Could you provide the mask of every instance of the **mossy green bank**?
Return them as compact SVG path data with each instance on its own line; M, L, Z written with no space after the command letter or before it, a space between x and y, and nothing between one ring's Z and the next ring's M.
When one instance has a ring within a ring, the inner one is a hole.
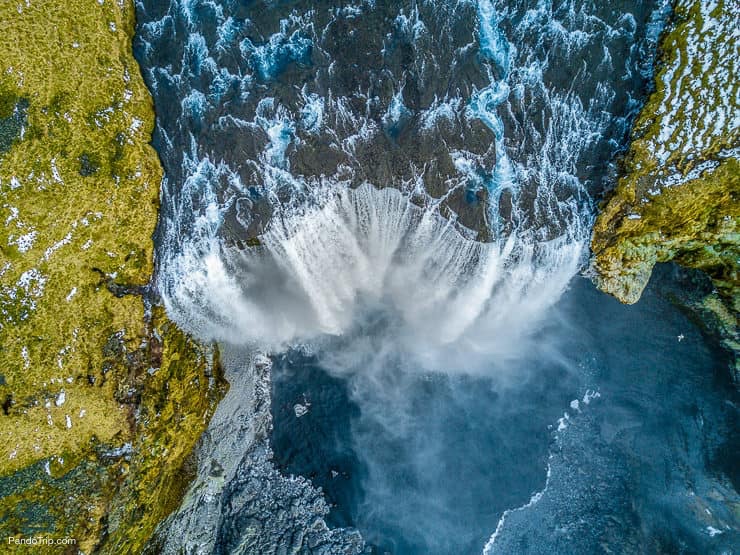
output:
M737 354L739 343L737 321L740 308L740 125L738 100L740 96L740 45L737 22L740 5L738 0L703 2L696 0L677 0L672 19L661 41L661 57L655 79L655 89L635 123L631 145L623 163L623 174L613 195L606 203L595 224L592 245L597 286L628 304L638 301L656 263L671 261L706 272L713 280L716 292L703 303L702 311L712 310L721 326L724 344Z
M188 339L150 302L154 233L162 168L149 142L154 123L152 103L131 50L135 13L131 0L11 0L0 4L0 34L4 38L0 62L0 403L0 536L27 535L74 536L83 552L137 553L158 521L175 506L187 482L186 462L223 389L216 354Z

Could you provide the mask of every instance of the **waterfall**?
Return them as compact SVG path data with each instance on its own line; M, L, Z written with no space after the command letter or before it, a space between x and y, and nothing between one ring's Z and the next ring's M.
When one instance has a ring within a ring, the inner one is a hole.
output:
M563 238L538 243L512 233L503 243L484 243L468 239L435 210L414 205L407 196L394 189L378 189L367 184L355 189L341 189L322 205L284 219L276 220L261 240L263 246L244 250L210 241L208 253L184 250L175 259L175 266L167 269L167 280L162 284L168 313L196 336L235 344L248 343L278 350L296 342L305 342L325 334L343 335L369 315L382 311L389 316L398 339L424 354L454 347L490 354L512 348L511 341L533 324L560 295L579 264L584 243Z
M497 351L496 338L516 337L534 326L561 294L581 264L591 219L591 195L600 185L580 165L585 154L612 149L626 129L627 116L611 119L607 110L620 100L602 76L611 70L611 57L606 46L596 67L578 68L571 82L555 83L549 57L552 49L566 59L581 56L594 42L611 40L617 45L635 33L621 22L609 25L588 6L494 2L483 0L469 11L478 23L480 80L471 82L469 97L435 97L430 105L405 106L403 81L388 99L386 109L376 105L380 99L359 88L342 97L333 91L334 62L316 79L326 79L323 96L303 88L287 101L265 93L254 80L270 81L290 63L305 64L311 48L319 52L338 14L318 33L319 14L313 10L281 20L278 30L261 46L237 42L234 20L217 4L172 2L170 12L156 24L145 23L142 41L148 50L166 33L162 29L180 16L190 35L177 78L163 77L160 67L149 71L155 87L178 86L212 103L183 103L181 116L173 130L159 129L165 151L177 159L170 132L188 140L180 166L164 181L157 282L170 315L185 329L204 339L248 344L275 351L325 335L342 335L376 309L395 314L400 334L421 349L446 344ZM475 151L460 145L445 152L454 167L445 178L446 192L430 191L428 167L395 166L403 178L388 183L373 173L377 158L366 158L360 144L413 149L419 144L391 146L396 135L413 134L416 141L437 141L447 127L471 135L470 143L491 141ZM211 133L250 137L254 144L252 158L240 159L197 138L210 113ZM395 19L395 34L420 45L430 33L418 6ZM294 168L314 140L328 141L337 162L313 173ZM210 51L198 25L198 7L215 6L219 43ZM225 55L229 40L241 50L260 51L258 68L234 71ZM229 87L239 89L244 109L224 114L219 102ZM480 208L455 199L455 195L473 195L482 190L486 192L477 225L463 216ZM201 93L204 72L211 75L210 96ZM585 94L573 92L579 82L596 82ZM478 120L487 130L465 131ZM423 69L415 76L420 82L430 78ZM256 231L257 239L246 247L244 240ZM509 35L523 38L515 45L507 41ZM403 66L399 80L411 79ZM364 111L355 107L357 98L365 103Z
M303 530L314 514L329 512L324 505L313 512L311 485L280 476L270 463L269 364L253 353L278 354L293 348L319 353L328 372L346 378L364 419L355 437L370 468L376 432L399 438L409 435L406 400L426 374L463 379L526 369L514 363L540 349L536 335L585 261L595 199L614 176L613 159L625 143L656 35L643 29L654 5L631 4L634 15L589 0L512 0L304 2L248 5L230 0L137 0L140 24L134 44L159 114L154 141L165 167L157 242L156 283L170 318L197 338L222 344L232 388L209 428L196 481L173 523L167 552L178 552L180 530L195 544L208 537L203 553L224 541L248 541L235 521L259 507L279 504L288 481L305 509L290 530ZM378 463L367 496L403 509ZM425 507L426 499L417 499L419 511L430 510L422 544L433 545L440 533L433 530L447 507ZM421 473L432 447L421 446L408 456L413 472ZM210 457L223 469L223 476L211 474ZM244 483L260 493L243 497ZM420 518L391 511L391 519ZM353 535L346 553L358 547ZM447 518L445 530L459 525Z

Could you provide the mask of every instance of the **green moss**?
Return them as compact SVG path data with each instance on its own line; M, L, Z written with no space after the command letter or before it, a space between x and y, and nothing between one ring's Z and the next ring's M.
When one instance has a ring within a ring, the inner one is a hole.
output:
M153 254L152 235L156 224L161 167L149 142L154 119L151 101L131 52L134 12L131 1L98 3L85 0L36 0L28 4L0 3L0 33L5 39L0 64L0 118L23 116L23 132L11 130L0 158L0 395L0 537L35 528L77 538L79 549L116 553L137 552L160 518L173 508L188 479L181 471L222 389L215 373L214 355L185 337L157 308L149 318L140 294L151 279Z
M167 320L162 309L157 306L146 337L137 351L128 351L120 334L111 335L102 347L106 371L101 379L115 381L117 401L130 407L131 441L123 442L123 435L115 436L110 442L102 443L95 437L73 452L64 452L36 462L0 479L0 533L3 537L39 534L55 537L74 537L83 551L105 553L139 553L159 522L177 506L192 476L188 469L189 456L226 389L218 365L216 352L195 343Z
M4 119L8 118L13 114L18 103L20 99L17 95L11 92L5 91L0 91L0 119Z
M86 533L95 529L104 509L103 496L104 486L110 479L107 469L98 465L94 459L84 459L72 464L67 463L69 470L61 472L59 462L64 460L63 454L56 459L32 465L0 480L0 531L3 537L41 535L52 537L78 537L78 547L87 552L91 552L95 542L86 538Z
M107 2L102 5L78 2L40 1L19 10L17 4L0 5L0 28L6 41L0 69L0 90L28 100L28 126L39 130L16 141L0 162L0 319L2 338L0 362L7 380L0 393L19 400L10 411L0 447L0 473L86 443L93 434L104 441L128 432L126 410L115 401L112 381L98 380L93 388L86 376L101 374L104 365L101 347L112 334L120 333L128 350L135 349L145 328L143 302L138 298L117 299L110 294L96 269L128 285L146 285L152 270L151 234L156 223L158 187L161 175L156 154L148 144L153 122L151 103L130 50L130 34L134 22L132 5ZM130 100L110 115L111 126L91 129L84 117L104 106L110 106L128 90ZM128 139L120 156L123 175L113 177L108 167L108 147L123 132ZM58 407L54 401L63 388L67 401ZM66 428L66 416L72 419L72 428Z
M731 123L739 108L740 85L735 77L738 70L737 46L729 39L736 24L732 2L720 1L710 14L703 10L699 0L678 0L671 24L661 41L661 64L655 79L655 89L635 123L631 145L623 165L623 174L613 195L604 206L595 224L592 245L597 285L627 303L637 302L648 281L655 263L671 261L705 271L711 278L736 328L740 300L740 164L734 151L740 143L740 130Z
M130 469L119 489L127 495L115 496L110 511L109 537L102 551L106 553L139 553L159 522L177 507L193 475L189 458L197 440L204 430L218 402L225 392L225 384L219 370L217 355L214 351L197 345L167 320L161 308L156 308L154 314L154 330L149 350L156 364L161 356L161 366L151 373L141 385L141 398L136 437Z

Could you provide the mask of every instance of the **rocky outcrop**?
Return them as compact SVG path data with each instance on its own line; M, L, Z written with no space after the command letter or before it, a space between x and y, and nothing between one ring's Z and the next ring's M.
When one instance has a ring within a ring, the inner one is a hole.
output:
M702 311L710 310L727 347L738 353L737 319L740 308L740 137L738 61L740 57L736 16L740 7L737 0L702 2L695 0L677 0L671 22L661 41L661 59L655 80L655 91L649 98L634 126L632 143L624 161L623 174L612 197L606 203L595 224L592 243L596 285L626 303L634 303L639 299L656 263L671 261L706 272L712 280L717 291L702 303Z
M269 444L269 437L272 431L271 398L271 360L263 355L242 348L224 351L226 376L230 384L230 390L219 405L197 448L197 474L181 505L159 528L147 548L147 553L182 554L192 555L214 553L276 555L285 553L327 555L356 555L363 552L364 543L358 531L351 529L330 529L323 518L329 513L329 507L321 492L302 476L283 476L272 462L273 454Z
M0 28L4 41L0 65L0 396L3 408L0 436L0 536L71 536L81 552L138 552L158 521L177 506L188 481L187 460L223 389L216 353L193 342L168 321L155 302L149 285L153 270L152 236L157 220L159 186L162 174L157 155L149 144L154 118L152 104L130 49L135 21L132 2L47 1L0 4Z

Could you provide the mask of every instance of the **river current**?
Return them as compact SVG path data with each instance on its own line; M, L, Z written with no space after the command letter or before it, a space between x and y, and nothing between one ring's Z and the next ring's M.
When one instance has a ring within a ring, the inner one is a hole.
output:
M157 121L153 139L165 169L156 244L156 284L171 318L195 337L220 344L232 387L199 449L200 477L168 525L172 531L162 549L172 553L390 553L400 555L490 553L730 553L738 541L736 471L729 461L737 450L737 394L727 381L724 355L670 302L671 290L682 287L678 269L662 268L638 305L629 308L596 291L587 279L589 234L599 198L615 183L617 158L626 147L631 123L649 90L660 32L669 16L668 3L522 0L331 1L137 0L136 55L154 99Z

